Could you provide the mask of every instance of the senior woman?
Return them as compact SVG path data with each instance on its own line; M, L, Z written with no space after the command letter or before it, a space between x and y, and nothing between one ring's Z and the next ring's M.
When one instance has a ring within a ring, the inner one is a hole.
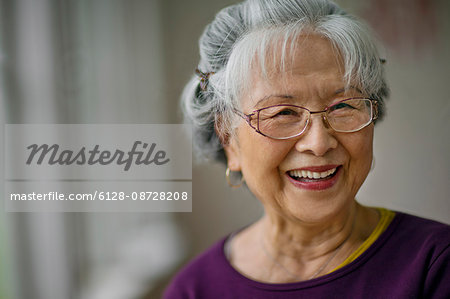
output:
M232 186L243 182L264 206L264 216L256 222L226 237L186 266L173 280L164 295L168 298L450 298L450 230L447 225L386 209L366 207L355 201L355 196L370 171L373 157L372 148L375 122L384 116L384 101L388 93L383 72L383 62L366 28L332 2L324 0L249 0L222 10L204 32L200 40L201 57L196 76L188 84L183 95L186 116L194 123L196 147L205 155L227 163L226 177Z

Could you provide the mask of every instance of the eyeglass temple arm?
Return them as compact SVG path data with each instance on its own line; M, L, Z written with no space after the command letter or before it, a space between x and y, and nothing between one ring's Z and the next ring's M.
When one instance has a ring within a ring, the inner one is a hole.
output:
M236 114L242 118L247 122L251 125L250 123L251 121L251 119L254 114L255 113L249 114L247 115L240 111L234 108L233 109L233 110Z

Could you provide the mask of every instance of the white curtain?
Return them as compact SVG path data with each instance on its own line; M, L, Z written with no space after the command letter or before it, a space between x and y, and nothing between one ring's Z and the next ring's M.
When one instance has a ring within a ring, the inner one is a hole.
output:
M125 0L80 0L76 1L24 0L11 1L1 0L1 75L2 123L167 123L170 108L164 95L164 72L159 1ZM2 264L1 283L9 285L0 296L22 299L119 298L137 298L149 290L157 279L177 263L183 245L169 213L6 213L1 209L0 234Z

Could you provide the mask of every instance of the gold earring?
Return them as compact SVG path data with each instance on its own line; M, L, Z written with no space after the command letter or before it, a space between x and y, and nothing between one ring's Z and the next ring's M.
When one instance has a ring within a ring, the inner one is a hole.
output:
M231 181L230 177L231 169L228 167L227 166L226 173L226 179L229 186L233 188L237 188L241 186L242 185L244 181L244 177L243 176L241 172L241 178L239 183L237 184L233 184Z

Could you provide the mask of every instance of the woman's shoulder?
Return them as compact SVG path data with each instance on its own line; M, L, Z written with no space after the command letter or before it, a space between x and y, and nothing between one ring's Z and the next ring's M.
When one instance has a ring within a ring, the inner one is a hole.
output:
M210 287L216 287L212 282L223 281L224 283L224 276L227 271L223 270L228 266L227 264L224 249L224 245L227 238L226 236L215 243L209 248L186 264L174 277L167 288L165 292L164 298L190 298L188 294L198 294L198 291Z
M398 225L399 227L397 232L410 238L423 238L428 241L433 240L440 242L450 242L450 225L434 220L421 217L401 212L395 212L398 219L399 224Z
M400 220L395 234L397 237L396 251L401 253L401 256L407 256L408 260L405 269L408 273L403 276L413 276L414 271L418 272L418 275L424 275L422 286L423 298L449 298L450 292L450 286L447 282L450 278L450 269L448 265L450 262L450 226L441 222L403 213L397 213ZM423 272L417 271L417 269L423 269ZM400 254L398 254L398 259L401 259Z
M415 252L416 255L422 255L428 259L430 258L429 262L432 262L444 253L450 254L450 225L438 221L425 218L401 212L394 212L397 214L391 224L392 227L386 231L387 236L389 240L390 245L396 248L396 251L404 249L410 252Z
M212 270L209 268L214 268L223 265L223 259L224 255L223 252L223 248L225 241L228 237L224 237L217 241L211 246L207 249L195 257L183 267L181 271L180 270L180 275L191 275L197 273L204 274L202 272Z

